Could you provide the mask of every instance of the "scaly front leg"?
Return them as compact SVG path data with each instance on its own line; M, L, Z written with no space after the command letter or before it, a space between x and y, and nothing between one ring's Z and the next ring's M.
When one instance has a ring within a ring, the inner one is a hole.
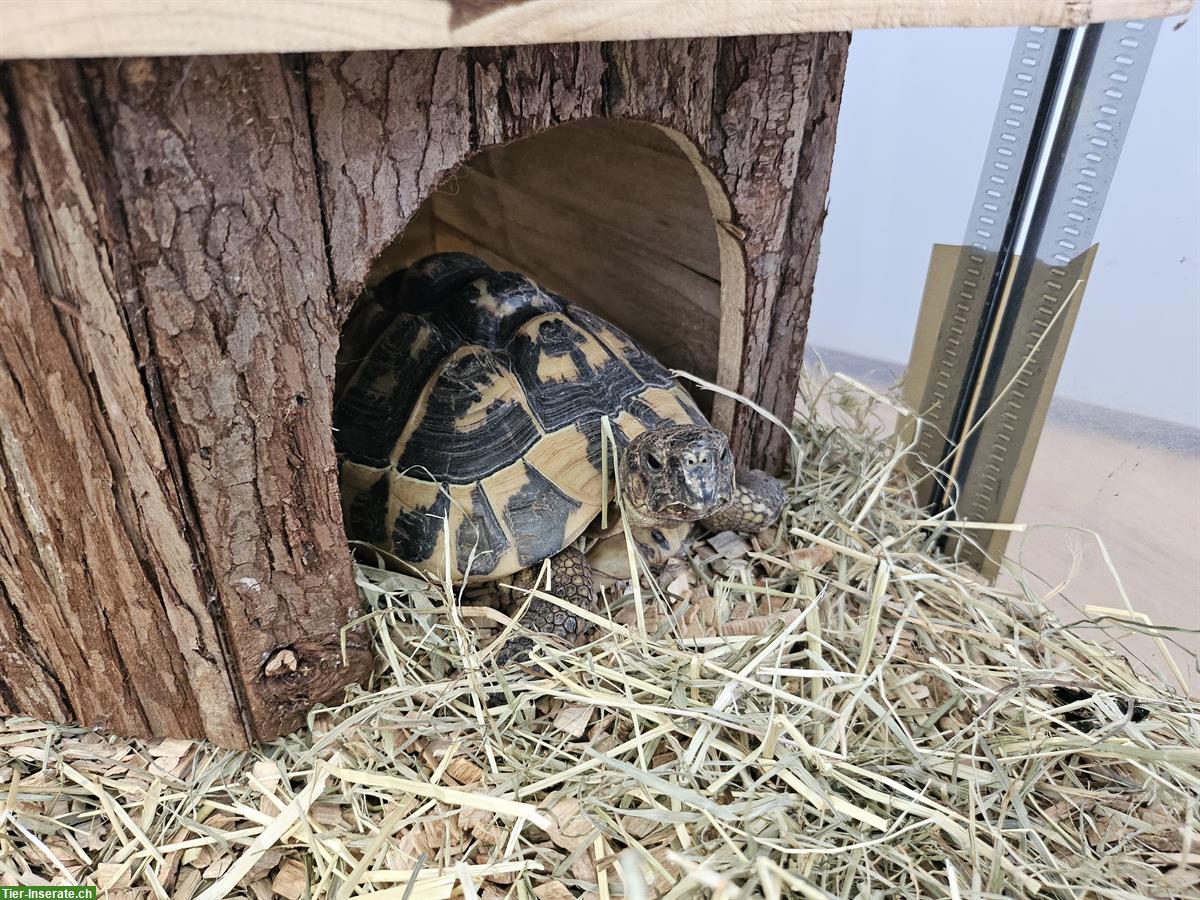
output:
M759 470L740 470L735 477L733 495L729 503L701 521L704 526L713 531L729 530L754 533L768 527L778 520L786 499L782 483L777 479Z
M562 551L550 559L550 585L542 584L539 589L592 612L596 606L592 572L587 560L578 549L571 547ZM525 628L561 638L573 645L592 627L590 623L557 605L536 596L531 599L520 621ZM535 644L534 638L524 635L513 635L496 656L497 665L524 661ZM541 565L519 571L512 577L513 599L523 605L526 595L521 591L535 588Z

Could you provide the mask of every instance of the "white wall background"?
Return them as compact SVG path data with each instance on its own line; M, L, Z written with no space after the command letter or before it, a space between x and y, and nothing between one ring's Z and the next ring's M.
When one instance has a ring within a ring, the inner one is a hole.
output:
M912 30L857 32L852 40L810 329L810 346L846 351L903 365L908 357L932 243L961 244L1012 44L1013 29ZM1058 395L1200 427L1200 21L1168 20L1163 26L1097 232L1100 249L1059 382Z

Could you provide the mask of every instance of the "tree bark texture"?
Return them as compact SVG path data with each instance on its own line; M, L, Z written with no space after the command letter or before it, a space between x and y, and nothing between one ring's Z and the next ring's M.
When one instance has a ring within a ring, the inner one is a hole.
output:
M340 326L378 256L435 188L475 152L561 123L593 117L631 118L663 125L685 136L728 194L733 217L717 224L742 242L746 267L745 333L739 389L786 420L795 398L848 39L844 34L315 55L9 63L0 74L0 712L101 725L122 733L204 737L231 747L294 730L309 708L370 671L364 631L346 627L359 609L339 507L331 429L331 397ZM731 437L741 459L778 469L786 437L739 411Z

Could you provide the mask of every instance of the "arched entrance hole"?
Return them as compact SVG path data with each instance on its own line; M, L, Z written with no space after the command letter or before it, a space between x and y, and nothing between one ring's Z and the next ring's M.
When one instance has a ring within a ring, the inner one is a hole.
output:
M466 163L422 203L400 236L378 256L369 275L368 286L430 253L456 250L475 254L497 268L521 271L552 291L607 318L636 339L665 364L724 385L735 386L742 346L741 311L745 293L744 261L737 241L716 223L730 220L729 202L716 177L700 162L693 145L682 135L647 123L616 120L589 120L553 127L536 135L482 151ZM728 427L729 408L706 391L695 397L719 427Z

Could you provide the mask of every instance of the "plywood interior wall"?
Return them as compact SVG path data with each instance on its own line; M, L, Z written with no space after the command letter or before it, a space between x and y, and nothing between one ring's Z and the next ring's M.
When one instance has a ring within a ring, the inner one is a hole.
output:
M668 366L685 369L711 382L717 380L718 346L721 323L721 263L715 222L705 189L694 166L665 131L649 124L608 120L563 125L480 154L460 169L424 203L398 240L382 254L371 275L374 281L430 252L459 250L476 254L495 266L524 272L546 288L605 317L635 337Z

